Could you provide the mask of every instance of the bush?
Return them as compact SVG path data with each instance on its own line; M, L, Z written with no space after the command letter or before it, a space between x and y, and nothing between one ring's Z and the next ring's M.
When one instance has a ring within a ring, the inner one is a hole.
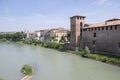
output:
M107 55L95 54L87 54L87 57L90 58L98 60L104 62L115 64L120 65L120 59L115 57L105 56Z
M33 71L32 66L25 64L21 70L21 72L25 74L26 75L33 75Z
M50 42L46 42L48 43L45 43L44 47L49 48L58 49L59 50L63 50L63 48L62 44Z
M87 56L87 54L90 54L90 51L88 47L86 45L85 48L82 54L80 55L83 57Z
M2 78L0 78L0 80L5 80Z

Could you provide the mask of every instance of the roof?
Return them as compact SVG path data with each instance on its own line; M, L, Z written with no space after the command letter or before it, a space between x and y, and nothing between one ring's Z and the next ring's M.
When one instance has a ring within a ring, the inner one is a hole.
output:
M37 33L34 32L28 32L28 34L33 35Z
M77 14L77 15L70 17L71 18L77 17L81 17L85 18L85 16L82 16Z
M111 18L113 19L106 20L106 22L116 21L120 20L120 19L116 18Z
M116 18L114 18L112 19L106 20L105 22L101 23L93 24L89 24L89 28L98 27L111 26L116 25L120 25L120 19Z

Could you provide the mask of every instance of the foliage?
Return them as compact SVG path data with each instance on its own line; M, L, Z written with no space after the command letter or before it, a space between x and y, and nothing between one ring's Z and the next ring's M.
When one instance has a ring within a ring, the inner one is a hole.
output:
M63 48L62 44L56 43L49 42L45 43L45 46L43 47L49 48L58 49L59 50L63 50Z
M0 80L5 80L2 78L0 78Z
M70 41L71 32L69 31L67 34L67 40Z
M90 52L89 48L86 46L85 45L84 54L89 54Z
M26 75L33 75L33 71L32 66L31 66L27 64L25 64L21 70L21 72L25 74Z
M85 52L83 51L77 51L67 50L68 53L76 54L77 55L84 56L88 58L94 59L100 61L113 64L118 65L120 66L120 58L118 57L106 55L100 54L96 54L88 53L89 51L85 54ZM88 50L87 47L86 50Z
M15 32L17 33L7 34L9 33L5 34L0 34L0 39L6 40L5 39L7 40L18 41L19 41L23 39L24 37L25 39L25 34L22 32Z
M66 42L66 37L63 35L61 38L60 42Z
M115 64L116 64L120 65L120 58L118 58L110 56L98 54L87 54L88 57L94 59L104 62Z

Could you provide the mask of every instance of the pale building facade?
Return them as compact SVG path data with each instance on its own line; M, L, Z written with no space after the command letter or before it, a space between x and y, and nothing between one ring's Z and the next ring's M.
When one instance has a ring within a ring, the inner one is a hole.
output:
M62 36L67 36L68 30L67 30L63 28L55 28L51 29L39 30L35 31L37 35L37 39L40 41L51 42L57 42L58 43L61 39ZM52 39L53 38L55 39ZM66 40L67 40L67 39L66 38Z

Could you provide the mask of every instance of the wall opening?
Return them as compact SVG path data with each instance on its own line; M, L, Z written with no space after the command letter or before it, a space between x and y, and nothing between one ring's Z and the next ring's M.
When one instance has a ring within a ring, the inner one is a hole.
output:
M96 40L93 40L93 44L92 53L95 53L96 45Z
M117 29L117 25L115 25L115 31Z
M104 30L104 27L102 27L102 30Z
M113 27L114 26L110 26L111 31Z
M108 26L106 26L106 30L108 30Z
M119 50L120 48L120 41L118 44Z
M82 39L82 34L83 28L82 30L83 26L83 24L84 23L80 22L80 39Z
M97 44L96 43L96 40L93 40L93 45Z
M93 33L93 37L96 37L96 33Z

